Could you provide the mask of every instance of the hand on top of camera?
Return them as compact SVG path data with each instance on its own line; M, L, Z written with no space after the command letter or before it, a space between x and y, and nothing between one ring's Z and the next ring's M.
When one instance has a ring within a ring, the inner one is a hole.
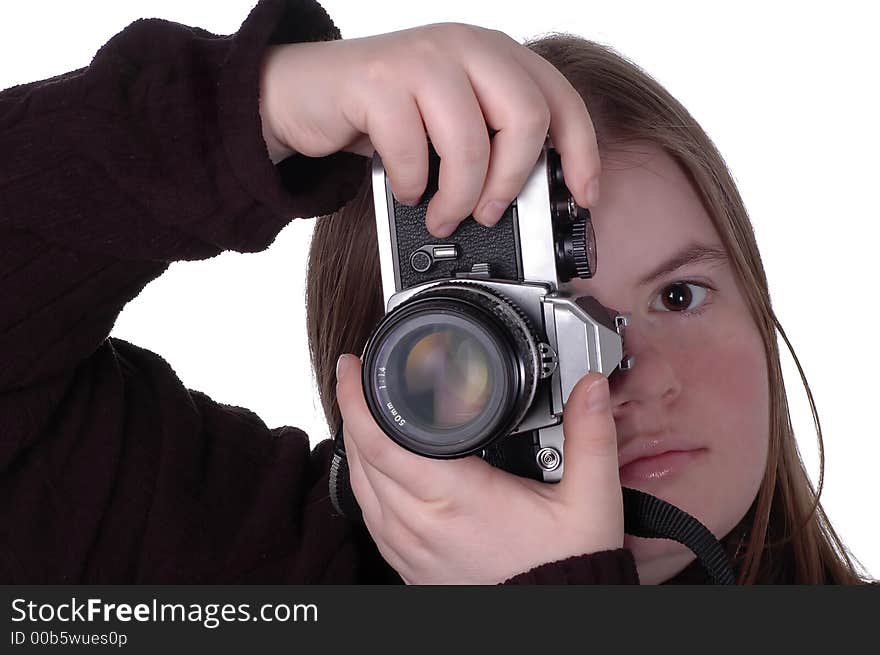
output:
M343 434L352 487L366 525L384 558L408 584L496 584L539 565L578 555L622 548L624 535L622 493L619 479L616 430L611 411L607 378L594 372L582 378L572 391L564 410L564 474L559 484L538 482L497 469L476 455L452 460L431 459L410 452L395 444L375 422L363 397L360 359L348 353L340 358L337 373L337 397L343 421Z
M501 32L458 23L443 23L358 39L273 46L267 50L262 66L260 109L264 137L274 163L296 152L317 158L343 150L369 156L379 152L395 195L403 203L416 205L423 194L428 180L428 135L441 160L439 190L427 206L426 225L433 235L446 238L469 214L484 225L493 225L522 188L537 159L548 134L561 157L565 182L578 205L589 208L598 202L600 164L594 128L582 98L553 65ZM490 141L487 126L497 131Z

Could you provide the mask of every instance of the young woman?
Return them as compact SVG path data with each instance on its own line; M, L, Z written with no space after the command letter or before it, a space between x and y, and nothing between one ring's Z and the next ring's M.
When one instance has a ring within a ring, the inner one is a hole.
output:
M601 162L601 200L590 202L602 264L593 279L572 281L569 289L632 315L626 346L639 365L614 379L607 407L616 429L614 467L583 467L594 483L577 488L573 516L560 512L559 524L534 537L538 542L557 529L562 535L578 515L592 526L601 525L601 508L616 483L643 490L690 512L724 540L742 583L851 583L860 580L849 555L825 516L798 453L789 418L775 334L785 335L772 310L765 275L749 218L725 164L709 138L681 104L640 68L607 48L574 36L551 36L525 44L561 72L586 103ZM474 462L432 462L400 452L374 427L357 389L359 362L346 356L348 370L337 400L332 364L341 353L361 353L370 328L383 315L376 250L362 245L376 241L371 190L366 184L352 203L316 224L308 280L310 342L325 412L331 425L354 423L365 435L347 435L353 451L352 481L374 538L392 564L432 567L431 544L447 552L449 542L468 544L473 551L463 559L475 562L487 539L468 540L468 530L497 521L500 539L514 539L515 524L528 512L540 514L546 492L537 485L511 479ZM642 583L667 581L684 569L694 556L676 542L625 537L622 544L633 553ZM478 55L464 67L490 127L505 127L495 109L490 76L498 70ZM566 442L596 440L582 445L603 454L602 427L579 415L566 428ZM419 76L419 58L407 66L394 65L394 83L376 90L373 107ZM522 172L498 174L504 147L495 137L490 150L488 188L504 175L520 181ZM473 191L476 221L492 223L480 204L497 191ZM448 106L469 106L472 93L463 87L447 94ZM460 34L470 45L448 52L480 52L479 35ZM620 513L608 518L607 546L614 545ZM399 109L386 115L405 134L412 132ZM555 73L522 66L549 87ZM436 500L438 517L424 518L432 509L418 503L420 496ZM533 87L526 81L518 95L527 107ZM426 98L429 133L432 117L443 114ZM389 155L416 147L388 142ZM411 565L405 553L414 550L423 558ZM423 182L423 164L410 175ZM516 46L512 61L528 59ZM572 404L582 402L582 393L573 393ZM369 117L379 123L384 119L379 111ZM671 451L676 454L633 461ZM362 453L361 438L372 456ZM569 186L576 194L580 178Z
M858 582L845 550L826 521L794 448L775 347L775 322L747 217L718 154L684 109L648 77L614 54L578 39L556 37L521 47L503 34L463 25L439 25L345 42L316 3L263 0L231 39L159 20L138 21L108 42L85 69L0 93L0 425L0 582L560 582L564 583L696 581L699 574L685 552L664 542L648 543L623 537L620 483L647 490L693 513L725 540L742 582ZM337 355L358 352L380 312L367 172L372 151L381 153L398 199L413 202L424 188L427 133L443 158L439 192L430 205L426 225L440 239L469 214L489 226L522 185L548 132L563 158L565 181L578 203L593 209L603 263L598 275L575 288L635 317L628 344L640 367L611 388L595 373L580 380L565 409L566 473L560 485L533 484L470 458L444 463L412 456L381 435L364 408L355 359L346 356L334 373ZM327 497L330 441L310 451L307 436L293 428L268 429L254 414L185 389L170 366L156 355L108 335L119 310L174 260L207 258L227 249L264 250L293 216L333 215L319 219L310 268L310 336L327 416L335 426L343 417L355 492L364 511L366 526L336 515ZM635 460L659 449L687 451L657 471Z

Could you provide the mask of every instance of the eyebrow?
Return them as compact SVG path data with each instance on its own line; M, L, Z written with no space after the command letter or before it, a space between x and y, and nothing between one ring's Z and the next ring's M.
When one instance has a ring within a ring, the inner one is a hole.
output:
M727 253L721 247L696 243L691 243L676 253L639 281L639 286L647 285L662 277L690 264L704 262L716 264L728 263Z

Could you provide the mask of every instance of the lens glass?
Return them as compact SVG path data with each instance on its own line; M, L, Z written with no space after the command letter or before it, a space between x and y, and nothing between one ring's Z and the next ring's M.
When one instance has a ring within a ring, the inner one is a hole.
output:
M378 346L373 372L372 395L382 416L407 445L420 452L451 454L460 449L466 451L477 441L490 437L502 421L516 394L515 363L510 347L479 318L458 312L431 308L401 320L386 333Z
M484 346L476 339L461 330L448 326L439 327L428 326L411 338L412 345L408 347L403 370L403 388L410 408L418 421L442 428L460 427L470 422L485 410L491 387L489 379L489 356Z

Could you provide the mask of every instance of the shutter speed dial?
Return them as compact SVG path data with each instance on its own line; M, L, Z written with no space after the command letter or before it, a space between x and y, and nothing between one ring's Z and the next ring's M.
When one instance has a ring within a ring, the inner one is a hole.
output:
M556 251L556 263L560 281L566 282L575 277L588 280L595 274L597 263L595 240L590 211L577 205L565 184L559 155L554 150L549 159L549 176L552 218L554 227L554 239Z

